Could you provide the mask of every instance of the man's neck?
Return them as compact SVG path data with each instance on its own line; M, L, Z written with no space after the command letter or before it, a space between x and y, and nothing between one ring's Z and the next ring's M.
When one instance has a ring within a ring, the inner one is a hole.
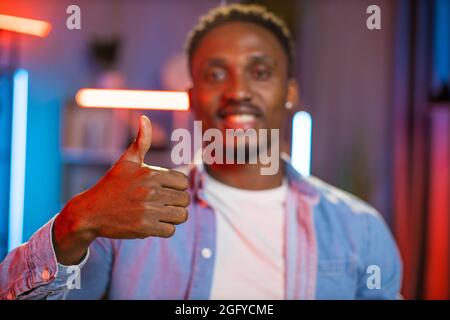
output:
M242 189L255 190L261 190L275 188L281 186L282 184L284 173L284 167L281 166L276 174L272 175L262 175L261 172L262 164L258 163L259 164L220 164L204 165L207 173L215 179L229 186ZM281 159L279 163L282 163Z

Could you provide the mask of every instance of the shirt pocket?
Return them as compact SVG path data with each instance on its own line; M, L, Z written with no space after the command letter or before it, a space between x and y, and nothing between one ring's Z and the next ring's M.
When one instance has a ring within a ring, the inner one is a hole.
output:
M357 288L357 265L355 259L349 258L343 258L341 259L326 259L318 261L317 288L317 299L354 299Z

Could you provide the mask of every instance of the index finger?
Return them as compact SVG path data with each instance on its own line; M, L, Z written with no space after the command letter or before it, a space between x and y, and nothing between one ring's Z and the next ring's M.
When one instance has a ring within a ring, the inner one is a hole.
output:
M156 173L152 178L155 179L164 187L170 188L178 190L183 191L189 188L189 181L187 176L179 171L162 168L148 166Z

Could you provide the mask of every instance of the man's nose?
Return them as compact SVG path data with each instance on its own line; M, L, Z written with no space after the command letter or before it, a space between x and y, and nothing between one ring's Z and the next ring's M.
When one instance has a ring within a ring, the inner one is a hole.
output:
M252 99L252 95L250 87L248 83L247 79L245 79L245 75L235 75L231 80L224 94L224 98L227 100L236 101L248 101Z

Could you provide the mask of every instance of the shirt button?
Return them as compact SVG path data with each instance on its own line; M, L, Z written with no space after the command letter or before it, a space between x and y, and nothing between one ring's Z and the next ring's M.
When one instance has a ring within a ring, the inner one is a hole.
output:
M203 257L203 258L208 259L212 256L212 252L211 249L207 248L203 248L201 252L201 253Z
M42 270L41 276L44 281L46 281L50 279L50 274L48 270L46 268L43 272Z

